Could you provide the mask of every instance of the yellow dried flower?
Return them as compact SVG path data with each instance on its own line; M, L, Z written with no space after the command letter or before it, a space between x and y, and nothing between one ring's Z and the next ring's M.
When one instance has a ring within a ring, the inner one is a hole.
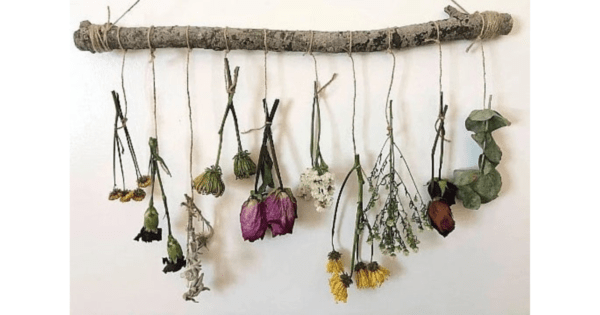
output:
M348 295L347 290L352 281L349 275L345 273L335 274L329 279L329 283L331 291L334 297L336 303L340 301L346 303Z
M367 269L367 265L363 262L358 262L355 266L355 278L356 284L358 289L373 288L371 285L370 280L369 273Z
M122 197L122 190L118 189L119 188L115 188L110 192L108 200L114 200L118 199Z
M125 190L124 189L123 194L120 199L121 202L128 202L132 199L134 195L134 191L129 190Z
M145 198L146 194L141 188L138 188L133 191L133 200L136 201L141 201Z
M371 262L367 267L368 270L370 286L373 288L381 286L382 283L389 278L390 274L390 271L386 268L381 266L376 262Z
M151 177L147 175L142 175L144 176L139 177L137 181L138 187L142 188L147 187L151 184Z
M327 272L329 273L338 274L343 272L344 271L342 261L341 263L340 257L341 259L341 254L334 250L328 254Z

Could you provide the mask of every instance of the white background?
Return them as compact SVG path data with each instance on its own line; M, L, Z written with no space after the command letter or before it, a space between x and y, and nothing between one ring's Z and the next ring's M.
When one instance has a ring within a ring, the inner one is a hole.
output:
M199 304L182 301L186 282L176 274L162 274L161 258L166 254L166 242L146 244L131 241L141 226L147 202L123 204L105 200L112 187L112 128L114 113L110 90L120 91L121 51L94 55L71 48L71 309L73 314L169 314L209 312L213 314L275 312L287 314L321 313L494 314L525 314L529 312L529 5L522 1L488 1L485 5L460 1L469 10L491 10L510 13L515 21L512 33L485 44L489 92L494 95L493 107L514 123L493 134L504 153L499 169L504 179L500 198L476 211L454 206L456 230L445 239L434 232L417 234L421 241L419 253L392 259L376 254L376 259L393 273L380 289L363 291L350 288L348 304L335 304L328 288L325 266L329 245L332 212L316 213L309 202L301 201L294 234L250 243L242 241L239 225L239 210L251 187L251 181L234 181L231 159L236 147L232 124L227 125L222 160L227 188L222 198L197 197L198 205L215 225L216 233L204 260L205 284L212 289L199 295ZM280 29L351 30L379 29L447 18L442 10L449 2L347 1L261 1L205 3L144 0L121 21L120 26L157 25L193 25ZM437 106L438 58L436 46L396 51L397 64L391 98L394 102L396 136L419 185L427 182ZM268 53L268 100L282 99L273 126L285 186L296 187L299 175L309 164L309 124L314 72L312 59L299 53ZM176 239L185 244L185 216L179 204L187 192L189 141L185 79L185 50L164 49L156 51L156 60L159 137L162 155L174 175L165 181ZM444 44L444 92L450 108L447 121L448 137L453 141L446 146L445 175L450 176L453 169L475 166L479 150L464 128L464 120L470 111L481 107L483 88L480 50L465 54L467 41ZM348 55L318 55L320 81L328 80L334 71L339 76L322 95L323 154L339 182L353 163L351 139L352 75ZM226 99L222 75L222 52L195 50L191 57L191 92L195 126L194 176L214 162L217 146L217 132ZM383 109L391 70L391 57L386 53L355 54L357 74L357 146L366 170L371 167L385 136ZM140 164L145 167L148 157L147 138L153 134L151 69L148 50L128 52L125 73L131 132ZM264 93L263 52L231 51L230 63L242 67L235 100L242 130L262 125L260 102ZM102 24L106 19L106 4L111 6L113 21L130 3L71 1L71 30L76 30L83 19ZM345 265L349 266L356 185L352 183L344 193L337 246L345 253ZM241 137L256 161L261 134L256 132ZM133 167L127 159L128 183L132 185Z

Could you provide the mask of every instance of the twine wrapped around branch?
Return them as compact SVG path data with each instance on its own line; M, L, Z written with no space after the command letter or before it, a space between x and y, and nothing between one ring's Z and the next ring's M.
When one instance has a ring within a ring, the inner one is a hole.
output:
M219 51L228 50L265 50L265 29L250 29L206 27L171 26L153 27L151 38L153 48L188 48L187 33L189 37L189 48L208 49ZM509 34L514 23L510 14L493 12L487 12L483 20L480 14L466 14L449 5L444 11L451 17L444 20L435 21L439 27L439 38L441 42L457 40L474 40L481 36L483 30L486 38ZM96 25L84 20L74 35L75 46L82 51L105 52L115 49L148 49L148 38L150 27L118 27L109 23ZM351 49L353 53L384 51L390 49L400 49L432 44L428 39L437 37L437 31L433 22L367 31L352 31L353 41ZM348 53L347 32L338 31L332 32L313 31L267 30L266 45L270 51L281 52L306 52L310 46L310 52L333 53Z

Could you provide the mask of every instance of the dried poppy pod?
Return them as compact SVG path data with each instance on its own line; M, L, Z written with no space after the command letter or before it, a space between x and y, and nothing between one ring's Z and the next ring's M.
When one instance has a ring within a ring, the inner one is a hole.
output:
M134 191L129 190L125 190L124 189L123 194L120 199L121 202L128 202L132 199L134 195Z
M132 197L134 201L141 201L145 198L146 194L145 191L140 188L138 188L133 191L133 197Z
M454 230L455 226L455 222L453 219L451 210L448 204L441 200L436 200L431 202L430 202L427 213L431 221L432 226L444 237Z
M151 177L147 175L145 175L138 178L137 183L138 187L143 188L148 187L151 183Z
M123 191L121 189L115 188L110 192L108 199L111 200L115 200L121 198L123 195Z

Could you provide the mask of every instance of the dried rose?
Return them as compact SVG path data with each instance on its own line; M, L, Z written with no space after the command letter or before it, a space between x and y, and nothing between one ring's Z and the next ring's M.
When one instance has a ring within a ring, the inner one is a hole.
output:
M243 203L240 215L241 228L243 239L252 242L258 239L262 239L263 238L268 227L264 211L264 204L259 201L255 196L251 196L248 200Z
M292 232L295 220L297 217L297 203L290 188L277 188L269 194L269 195L263 202L265 206L265 213L267 222L272 231L273 236L283 235Z
M451 210L448 204L441 200L437 200L430 202L428 209L428 215L431 221L432 225L442 236L446 237L449 233L453 231L455 227L455 223L453 219Z

